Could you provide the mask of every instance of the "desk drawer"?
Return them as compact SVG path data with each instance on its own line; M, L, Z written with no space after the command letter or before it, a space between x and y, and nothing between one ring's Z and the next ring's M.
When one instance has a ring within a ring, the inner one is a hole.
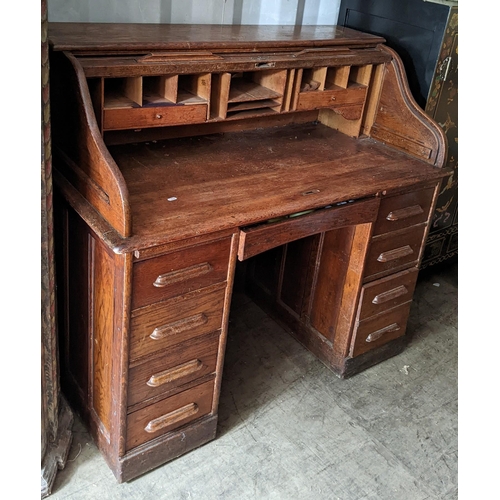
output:
M351 225L367 223L375 220L379 204L379 198L371 198L369 199L356 201L342 205L313 211L307 215L297 216L291 215L278 222L258 225L253 227L243 228L240 232L238 259L241 261L281 245L322 232Z
M411 300L412 299L418 275L418 268L412 268L370 283L362 287L358 316L358 320L361 321L375 315L379 314Z
M376 348L405 334L407 323L411 305L411 301L404 304L379 315L367 319L356 324L351 349L351 356L354 357Z
M147 260L135 263L133 271L132 296L132 310L137 308L180 295L220 282L226 281L228 269L231 239L225 239L171 253Z
M201 104L199 105L179 105L156 107L130 108L104 109L103 116L103 126L104 130L117 130L156 127L194 123L201 123L206 121L207 117L207 104Z
M412 227L405 231L401 231L387 234L372 239L366 262L365 271L365 281L374 277L380 277L390 272L400 270L411 265L417 265L426 227L424 224L419 226Z
M214 380L204 383L148 406L130 414L127 419L126 448L128 450L204 416L211 413L214 387Z
M141 357L146 356L193 338L221 329L225 292L225 287L206 293L200 293L163 302L137 310L132 313L131 326L130 355L131 362Z
M180 386L209 374L215 372L219 341L220 330L206 336L198 337L194 339L177 345L160 353L153 359L130 368L129 373L128 396L128 405L130 406L167 392Z
M368 87L354 84L351 88L331 90L301 92L298 97L297 110L308 110L327 107L332 108L347 106L358 106L360 114L365 100L367 88Z
M374 225L373 235L377 235L401 229L425 222L428 220L434 193L434 188L426 189L406 193L401 195L382 198L380 204L379 215Z

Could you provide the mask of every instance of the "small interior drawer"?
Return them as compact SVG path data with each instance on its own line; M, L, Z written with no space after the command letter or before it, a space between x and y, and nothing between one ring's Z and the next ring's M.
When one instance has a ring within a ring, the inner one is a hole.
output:
M366 200L357 201L338 206L316 210L306 215L297 216L291 215L277 222L260 224L255 226L241 229L239 241L238 258L241 261L281 245L322 232L346 226L374 222L379 204L379 198L371 198Z
M297 110L308 110L322 108L332 108L348 106L358 107L360 115L366 97L367 87L362 85L355 84L349 88L333 90L313 91L303 92L299 93L297 105Z
M412 299L418 275L418 268L412 268L369 283L362 287L358 312L358 320L360 321L384 312L395 307L411 300Z
M426 226L424 224L404 230L372 238L365 266L365 281L386 275L391 272L395 272L417 264L419 258Z
M354 357L376 348L390 341L403 336L405 332L411 305L411 301L404 304L379 315L367 319L356 324L353 336L350 355Z
M211 412L214 386L215 381L211 380L134 412L128 415L127 421L126 444L126 449L129 450L161 435L178 428Z
M195 105L176 105L156 107L103 109L103 130L117 130L178 125L194 123L204 123L207 119L208 108L207 104L199 104Z
M386 197L381 199L379 215L374 225L373 234L377 235L401 229L427 221L429 217L429 213L433 198L434 192L434 188L429 188L399 195Z
M229 238L205 244L135 263L133 271L132 309L137 308L176 296L226 280L229 262L230 246L231 239Z
M131 406L135 404L168 392L180 386L209 374L215 372L219 341L220 330L206 336L195 338L177 345L160 353L154 358L129 369L128 398L128 405Z
M143 356L151 355L159 351L193 338L221 329L225 292L225 287L206 293L191 294L136 310L132 313L131 324L130 358L132 362Z

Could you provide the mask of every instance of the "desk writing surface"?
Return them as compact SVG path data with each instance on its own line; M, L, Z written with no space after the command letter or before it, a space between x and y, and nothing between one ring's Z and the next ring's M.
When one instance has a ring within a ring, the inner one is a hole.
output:
M128 185L133 219L133 233L136 238L150 238L160 235L167 240L190 237L208 232L243 226L312 208L320 208L333 203L375 195L380 190L394 189L416 182L439 177L440 172L427 164L386 147L370 139L352 139L323 125L311 123L257 130L116 146L109 148Z

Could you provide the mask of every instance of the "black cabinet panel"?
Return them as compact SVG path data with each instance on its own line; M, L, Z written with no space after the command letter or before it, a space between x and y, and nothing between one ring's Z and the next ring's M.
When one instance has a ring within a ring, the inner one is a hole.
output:
M419 105L424 109L435 70L436 64L448 18L449 8L445 5L428 2L421 0L377 0L373 1L361 0L342 0L339 13L338 24L382 36L387 39L387 45L397 51L404 63L411 91Z

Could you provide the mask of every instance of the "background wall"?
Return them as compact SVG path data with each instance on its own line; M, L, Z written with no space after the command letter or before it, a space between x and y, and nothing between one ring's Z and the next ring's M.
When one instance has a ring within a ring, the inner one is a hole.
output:
M48 20L55 22L116 22L200 24L262 24L305 25L336 24L341 0L104 0L48 0Z

